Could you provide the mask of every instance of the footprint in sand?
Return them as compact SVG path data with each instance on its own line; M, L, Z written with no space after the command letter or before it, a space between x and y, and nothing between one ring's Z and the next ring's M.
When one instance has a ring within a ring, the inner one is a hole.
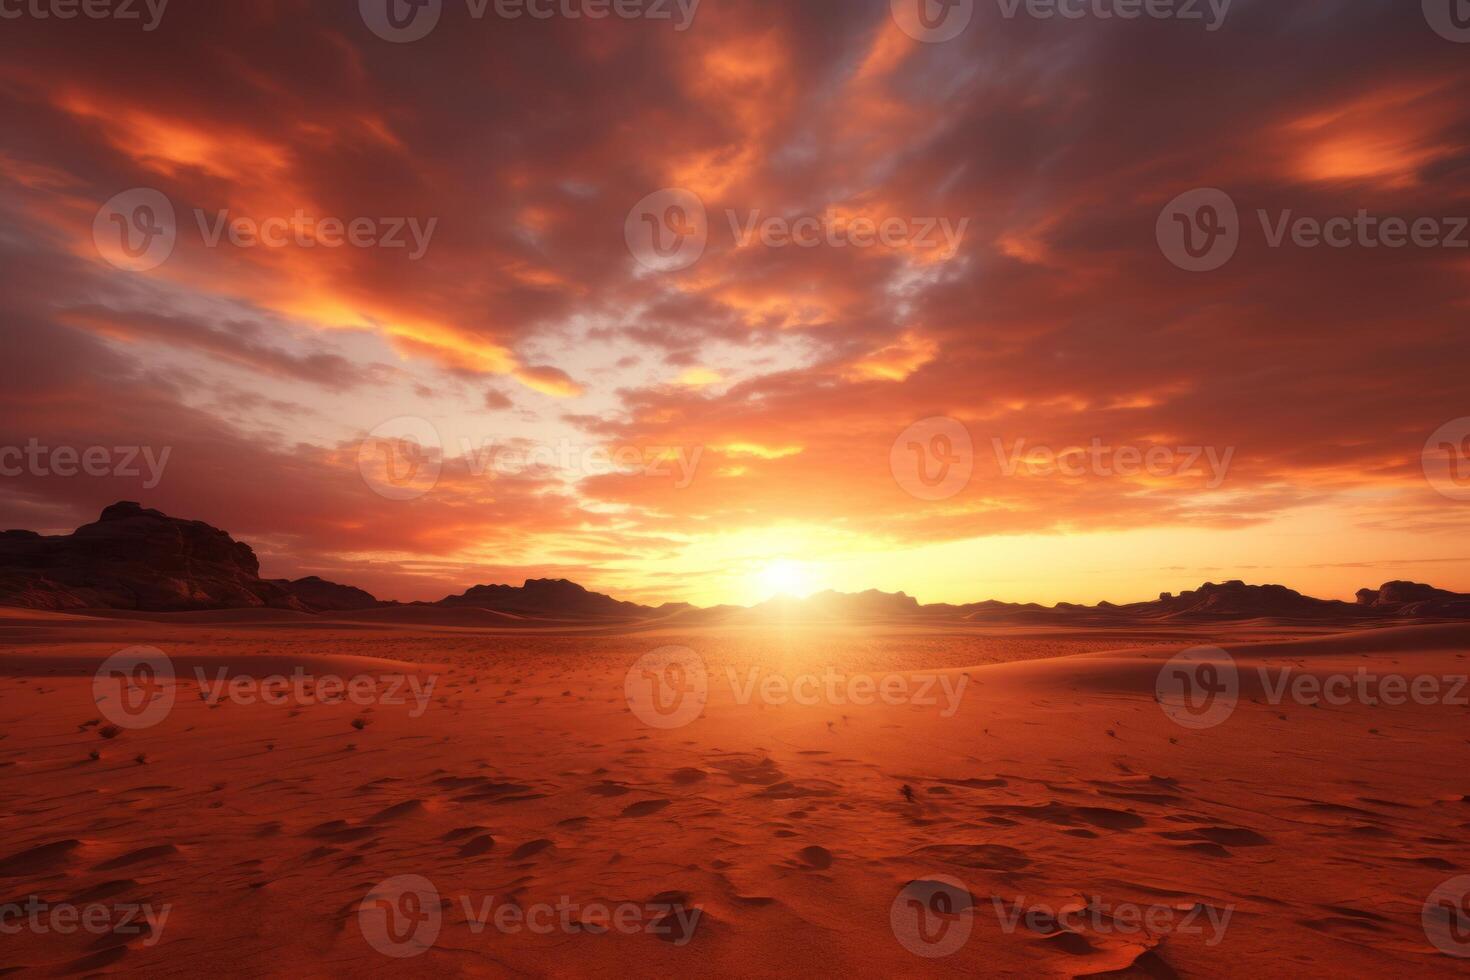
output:
M493 849L495 842L493 837L487 834L483 834L473 838L465 843L458 851L458 857L472 857L482 855Z
M59 867L83 845L77 839L68 839L50 843L19 852L0 861L0 877L13 877L53 870Z
M666 799L657 799L638 802L627 807L622 811L621 816L626 817L639 817L646 816L659 811L670 805L671 801Z
M554 846L554 842L545 838L534 840L523 844L516 848L510 855L510 859L519 860L530 857Z
M830 868L834 862L834 858L831 852L822 846L811 845L798 852L798 856L802 862L813 869L822 870Z

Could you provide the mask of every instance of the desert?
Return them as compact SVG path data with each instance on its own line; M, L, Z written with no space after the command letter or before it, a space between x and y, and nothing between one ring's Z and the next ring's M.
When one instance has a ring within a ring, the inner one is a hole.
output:
M793 971L1076 976L1232 976L1297 967L1363 976L1459 973L1461 907L1435 905L1435 889L1465 875L1470 814L1466 691L1470 622L1175 615L1152 621L1032 625L913 613L833 620L831 596L804 614L798 602L684 626L692 611L639 610L608 621L605 602L561 585L555 593L584 600L560 618L466 621L493 609L402 605L314 613L263 606L195 611L7 609L0 616L0 783L7 797L0 871L11 925L31 917L45 928L12 931L0 968L60 974L172 973L182 961L211 960L230 975L370 975L390 968L425 975L709 974L788 975ZM1168 691L1168 667L1190 654L1228 667L1236 683L1212 706L1194 690ZM93 908L108 910L105 934L76 925ZM133 514L160 539L173 518ZM483 590L504 606L520 590ZM213 555L250 564L233 545Z
M0 978L650 977L1359 978L1464 977L1470 964L1470 247L1470 0L0 0Z

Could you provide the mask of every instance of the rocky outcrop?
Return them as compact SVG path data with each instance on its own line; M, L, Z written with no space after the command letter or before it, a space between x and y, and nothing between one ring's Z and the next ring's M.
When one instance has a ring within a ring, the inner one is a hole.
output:
M364 609L379 605L367 591L310 577L293 581L260 579L258 560L250 546L205 523L174 518L132 502L120 502L105 508L97 522L80 527L71 535L45 536L22 530L0 532L0 604L49 609L125 609L145 611L179 611L265 607L311 612Z
M314 575L292 581L284 580L271 580L273 584L279 585L297 599L308 609L315 612L348 611L374 608L382 604L376 597L362 589L327 581Z
M560 579L528 579L521 587L499 584L475 586L460 595L447 597L436 604L442 606L470 607L538 618L589 618L622 619L646 616L656 612L648 607L614 599L607 595L590 591L575 583Z
M105 508L97 522L80 527L70 535L44 536L28 531L0 532L0 603L48 609L123 609L166 611L259 607L305 610L305 606L287 589L259 578L259 564L252 548L204 522L175 519L132 502L121 502Z
M1364 589L1356 593L1359 606L1381 614L1410 618L1470 618L1470 595L1443 590L1424 584L1405 581L1390 581L1376 590Z

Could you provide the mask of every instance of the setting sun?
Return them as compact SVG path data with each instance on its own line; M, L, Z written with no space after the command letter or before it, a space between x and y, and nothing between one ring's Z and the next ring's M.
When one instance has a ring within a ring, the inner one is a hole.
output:
M766 565L759 575L760 591L770 597L782 595L800 597L810 594L815 588L813 577L803 563L786 559L782 559Z

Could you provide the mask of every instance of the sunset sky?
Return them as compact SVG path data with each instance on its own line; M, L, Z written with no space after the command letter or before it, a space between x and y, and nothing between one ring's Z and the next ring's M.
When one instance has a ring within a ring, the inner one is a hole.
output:
M1435 430L1470 415L1470 247L1271 244L1281 216L1433 219L1448 232L1470 206L1470 48L1433 30L1418 0L1236 0L1216 28L1177 19L1038 19L983 0L953 40L916 40L887 0L702 1L685 28L673 19L503 18L451 0L427 37L399 44L376 35L354 1L170 2L154 30L121 20L7 19L1 77L0 446L169 448L162 477L17 474L0 478L0 526L67 532L119 498L210 523L255 546L267 576L321 575L397 599L435 599L479 583L559 576L635 601L755 602L781 591L900 589L925 600L1132 601L1233 577L1337 597L1399 577L1470 591L1470 495L1437 492L1422 459ZM1197 188L1219 188L1239 208L1239 249L1214 271L1183 270L1159 243L1166 204ZM103 248L107 201L138 188L160 193L175 211L175 246L159 266L134 272ZM209 240L220 211L254 222L303 216L403 226L409 248L308 245L333 233L320 225L280 246ZM368 432L401 418L423 420L438 483L413 495L374 492ZM911 425L949 418L972 439L965 486L938 500L901 474ZM1094 445L1202 452L1189 470L1130 474L1003 465L1012 453ZM660 267L635 245L646 214L708 238L687 268ZM810 248L741 235L770 216L824 229ZM894 218L905 231L859 247L845 236ZM593 450L619 450L641 464L607 473ZM700 222L666 206L694 199L707 211ZM416 258L409 228L432 229Z

